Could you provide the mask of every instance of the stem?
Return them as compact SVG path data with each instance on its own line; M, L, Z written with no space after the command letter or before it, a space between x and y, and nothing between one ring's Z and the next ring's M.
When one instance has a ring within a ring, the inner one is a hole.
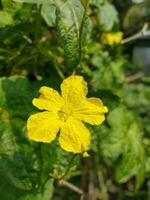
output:
M54 67L56 70L61 79L64 80L65 79L65 75L63 73L60 69L58 65L57 67L57 63L53 65L55 66Z
M59 180L63 179L68 173L71 167L74 160L77 155L78 154L73 154L73 155L66 170L64 174L57 180Z
M78 187L74 185L73 184L68 182L69 181L61 180L60 179L59 183L61 186L65 186L77 193L81 195L85 194L84 193L83 190L82 190Z
M89 2L89 0L87 0L85 7L83 16L80 28L79 35L79 42L80 56L80 61L82 57L82 36L84 25L85 20L87 16L87 10Z
M128 83L132 83L139 80L143 77L143 73L138 73L133 75L132 75L126 78L125 82Z
M138 39L143 36L150 36L150 31L147 31L148 27L148 23L145 23L142 29L139 33L134 34L134 35L124 39L122 42L122 44L125 44Z

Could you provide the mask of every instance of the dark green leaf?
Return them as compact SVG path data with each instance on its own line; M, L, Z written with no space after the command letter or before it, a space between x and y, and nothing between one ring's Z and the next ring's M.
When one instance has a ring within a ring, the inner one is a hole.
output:
M84 10L84 9L80 1L81 0L69 0L65 1L55 0L57 9L56 15L57 23L58 31L59 29L60 39L61 40L65 53L65 54L67 61L69 67L73 67L77 65L79 61L80 57L80 47L79 43L80 37L80 29L82 21Z

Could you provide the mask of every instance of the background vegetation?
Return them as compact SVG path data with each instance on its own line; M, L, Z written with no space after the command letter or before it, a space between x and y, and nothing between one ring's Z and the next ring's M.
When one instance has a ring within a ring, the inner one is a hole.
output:
M123 1L116 0L112 1L102 0L22 0L0 0L0 105L0 200L73 200L78 199L99 200L130 200L150 199L150 87L149 68L140 54L134 58L140 57L141 64L137 59L132 59L134 50L138 46L146 48L150 42L150 38L144 37L136 42L135 38L144 35L149 28L150 16L150 1L133 1L129 0ZM26 130L26 119L37 110L32 106L32 99L38 95L38 89L44 85L59 89L59 85L63 79L72 74L80 74L87 80L90 95L100 97L109 108L105 123L101 126L91 127L92 141L89 151L90 158L83 158L79 155L72 159L72 154L62 151L56 141L51 144L36 143L28 140ZM101 36L108 32L119 32L122 31L125 39L121 43L111 45L103 44Z

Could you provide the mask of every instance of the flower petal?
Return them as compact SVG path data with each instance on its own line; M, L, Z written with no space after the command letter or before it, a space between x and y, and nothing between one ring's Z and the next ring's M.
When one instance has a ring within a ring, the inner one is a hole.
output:
M81 97L85 97L86 96L88 91L87 87L87 83L84 80L82 76L73 75L71 76L70 76L63 81L61 85L61 88L62 96L65 100L66 99L73 94Z
M89 131L81 121L74 119L71 117L66 121L68 122L64 122L62 126L61 126L59 142L62 148L67 151L70 152L76 153L80 153L86 151L88 146L90 142L90 133Z
M35 114L31 115L28 120L27 123L27 125L28 135L30 139L35 141L49 143L53 140L55 139L56 135L60 128L60 122L57 114L45 111L46 112L42 112Z
M103 104L102 100L98 98L92 97L91 98L87 98L88 101L99 107L101 107L101 112L106 113L108 112L108 108L105 106Z
M79 120L81 120L90 124L95 125L99 125L105 120L105 116L104 113L108 112L108 110L106 106L103 106L103 104L101 100L97 98L87 98L85 99L78 99L78 100L74 106L73 111L73 117Z
M32 102L34 106L36 106L38 109L52 111L59 111L62 106L63 102L62 98L61 97L57 91L51 88L44 86L42 87L41 87L39 91L41 94L39 98L34 98Z

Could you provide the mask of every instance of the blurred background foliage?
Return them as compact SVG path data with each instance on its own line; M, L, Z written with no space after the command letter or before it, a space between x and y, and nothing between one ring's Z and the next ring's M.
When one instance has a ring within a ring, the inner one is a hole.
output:
M150 76L150 5L150 0L128 0L124 1L116 0L34 0L0 0L0 7L0 119L0 196L1 200L60 200L64 199L69 200L81 199L94 200L130 200L150 199ZM63 79L72 74L80 74L88 81L89 89L89 95L100 97L109 108L105 123L101 126L91 127L92 141L89 150L90 158L82 158L79 154L72 160L72 154L62 151L56 141L51 144L34 143L27 138L26 121L30 114L37 111L32 105L32 98L38 95L38 90L43 84L59 90L59 85ZM122 32L124 39L117 44L108 45L103 43L102 34Z

